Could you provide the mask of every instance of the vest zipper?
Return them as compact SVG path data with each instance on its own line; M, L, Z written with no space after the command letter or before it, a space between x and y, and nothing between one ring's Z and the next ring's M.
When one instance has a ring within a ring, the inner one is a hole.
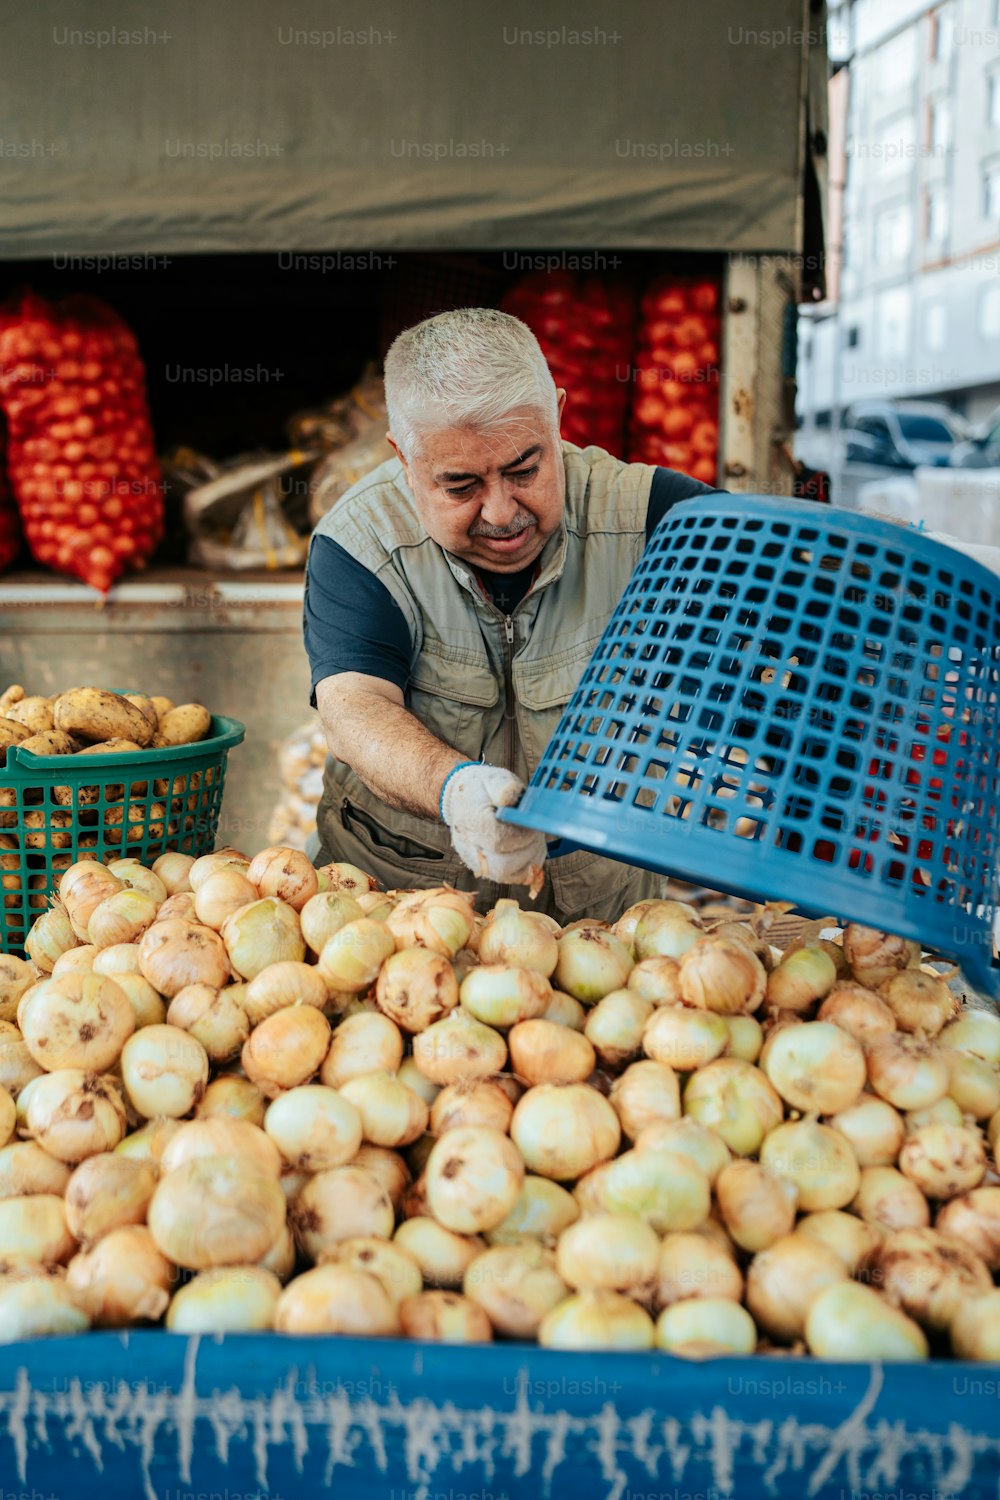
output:
M487 596L485 601L492 612L503 624L502 652L503 656L505 703L504 715L503 754L504 768L516 775L514 763L514 697L512 667L515 632L513 615L502 613ZM500 885L497 900L512 898L513 887L509 885Z

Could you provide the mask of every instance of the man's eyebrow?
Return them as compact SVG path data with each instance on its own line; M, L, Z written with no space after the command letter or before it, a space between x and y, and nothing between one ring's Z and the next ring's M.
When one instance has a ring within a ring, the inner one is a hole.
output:
M444 471L434 476L436 483L453 483L464 480L479 477L478 475L470 472L454 471ZM507 464L503 466L502 472L519 467L542 450L542 444L535 444Z

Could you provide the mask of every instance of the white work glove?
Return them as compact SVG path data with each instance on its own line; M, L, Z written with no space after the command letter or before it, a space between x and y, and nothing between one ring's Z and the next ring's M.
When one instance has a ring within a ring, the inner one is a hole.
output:
M440 813L451 832L453 846L462 860L476 876L502 884L524 884L534 889L541 885L541 869L546 857L546 842L544 833L499 821L496 815L498 808L515 807L525 789L523 782L509 771L488 764L469 763L459 766L449 774L442 791Z

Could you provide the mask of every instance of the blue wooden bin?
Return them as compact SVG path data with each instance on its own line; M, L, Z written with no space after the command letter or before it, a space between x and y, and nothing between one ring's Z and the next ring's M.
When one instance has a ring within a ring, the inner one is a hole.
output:
M693 1363L661 1354L569 1355L516 1344L470 1349L398 1341L248 1335L198 1339L146 1331L37 1341L5 1347L0 1354L0 1492L32 1500L70 1500L97 1495L134 1500L290 1500L326 1492L345 1500L727 1500L731 1495L756 1500L996 1500L1000 1488L1000 1369L960 1363L866 1366L787 1358L739 1358Z

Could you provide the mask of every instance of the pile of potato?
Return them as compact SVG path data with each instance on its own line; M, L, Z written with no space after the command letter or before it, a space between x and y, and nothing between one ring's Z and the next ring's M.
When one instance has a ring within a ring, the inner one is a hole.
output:
M121 694L94 687L74 688L50 697L26 695L21 685L11 685L0 696L0 765L5 765L7 749L15 745L39 755L127 753L185 745L203 740L211 733L211 714L201 704L191 703L178 706L162 695Z

